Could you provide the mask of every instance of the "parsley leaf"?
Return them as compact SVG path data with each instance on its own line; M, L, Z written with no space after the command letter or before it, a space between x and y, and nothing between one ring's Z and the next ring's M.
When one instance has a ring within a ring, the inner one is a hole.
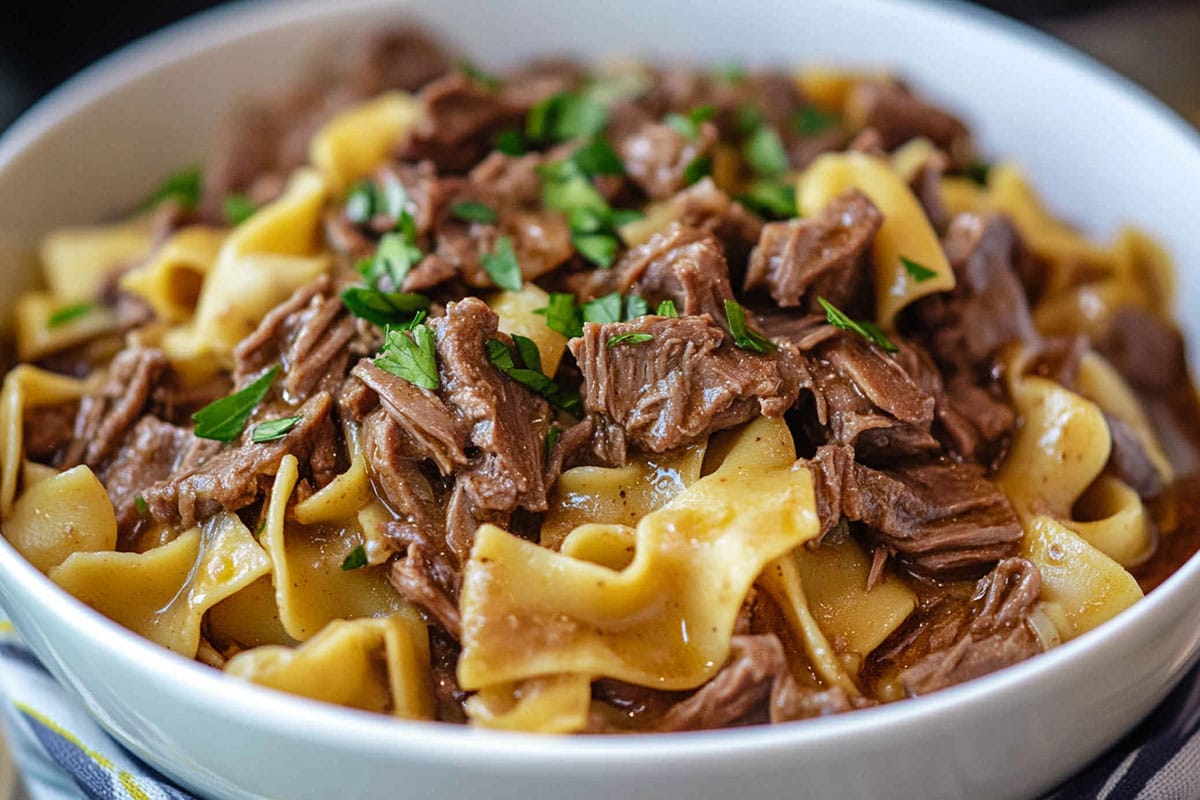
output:
M465 75L473 81L481 85L489 91L494 93L500 89L502 84L501 80L496 76L486 72L480 69L467 59L460 59L457 63L458 69Z
M298 415L263 422L255 426L250 437L253 443L263 443L277 440L282 438L296 426L304 418Z
M789 158L778 133L768 125L762 122L751 132L743 144L743 156L753 172L761 177L776 178L786 172L789 166Z
M831 304L824 297L818 296L818 302L826 312L827 322L837 328L855 333L889 353L898 352L899 348L891 341L875 323L868 321L859 322L852 319L842 311Z
M625 171L623 163L611 144L604 137L597 136L587 143L578 148L570 158L585 174L590 176L603 175L624 175Z
M518 334L511 334L518 355L523 365L528 368L543 372L542 368L540 352L535 342L529 338Z
M841 118L838 114L824 111L814 106L804 106L796 111L792 118L792 125L796 132L804 137L811 138L819 135L830 128L841 124Z
M535 310L535 313L546 315L546 326L568 338L574 338L582 335L582 315L580 310L576 305L574 295L567 293L551 293L546 307Z
M494 224L498 218L495 210L481 202L467 201L453 204L450 210L452 215L463 221L487 224Z
M918 283L921 283L937 276L937 272L917 262L911 260L901 255L900 260L908 274Z
M701 123L710 119L715 115L715 108L711 105L705 105L694 108L685 115L672 112L667 114L664 118L664 123L689 140L699 139Z
M382 278L387 278L390 285L386 289L399 290L407 274L424 255L415 242L416 237L415 226L408 212L401 212L399 225L400 230L386 234L381 238L373 257L360 263L358 270L368 286L374 287L378 286Z
M505 129L496 136L493 143L495 149L509 156L520 156L526 154L526 148L523 136L519 130L513 129Z
M46 328L56 328L69 323L87 315L93 311L96 307L95 303L86 302L68 305L59 308L48 316L46 323Z
M742 134L749 134L763 124L764 118L761 110L750 104L739 106L735 113L735 126Z
M610 337L606 343L606 348L612 348L624 344L638 344L650 341L655 337L652 334L640 332L626 332Z
M784 218L798 217L795 187L782 181L762 178L752 182L746 193L738 197L740 201L762 215Z
M556 142L589 137L599 133L608 125L608 112L605 106L582 94L566 92L560 92L538 103L530 111L526 119L525 134L531 140L545 142Z
M581 406L581 398L576 394L562 389L553 380L542 373L538 364L537 369L526 363L519 367L510 349L503 341L491 339L485 343L485 352L490 362L504 374L543 397L553 405L569 412L577 412ZM520 351L521 345L517 343L519 359L525 357Z
M368 562L367 556L363 545L357 545L345 558L341 564L341 571L349 571L361 568L367 566Z
M512 291L520 291L522 284L522 276L519 264L509 236L500 236L497 241L493 253L482 255L482 267L498 287Z
M343 303L353 315L379 326L400 325L409 321L415 313L427 309L430 304L429 298L421 294L411 293L387 292L371 288L355 286L343 290L340 296Z
M379 203L377 196L377 186L373 181L363 180L356 184L348 194L345 203L345 213L348 220L353 223L361 225L369 222L376 212L376 208Z
M978 159L974 159L966 166L966 176L981 187L986 187L988 183L988 179L991 167L988 163Z
M134 499L135 508L138 516L144 518L149 516L149 510L147 502L141 494L137 494Z
M193 209L199 204L203 183L202 169L198 164L170 174L164 180L151 194L143 204L142 208L151 208L167 200L175 200L183 210L188 211Z
M628 320L649 314L649 307L647 301L643 298L637 295L629 295L625 301L624 319Z
M556 424L550 427L547 433L545 444L545 458L548 462L555 447L561 436L561 427Z
M699 181L711 173L713 162L712 158L706 155L700 155L695 158L685 167L683 175L686 184L691 185Z
M661 302L657 307L656 314L658 316L669 318L675 318L679 317L675 304L672 300L668 299Z
M222 200L222 213L228 223L232 226L239 225L254 214L259 207L243 194L228 194Z
M581 255L598 266L606 268L613 264L620 243L615 235L595 233L597 234L572 234L571 241Z
M730 332L737 347L759 353L764 353L776 349L774 343L747 327L745 313L745 309L739 304L731 300L724 300L724 308Z
M620 293L614 292L584 303L581 310L583 321L603 324L621 322L622 300Z
M266 395L280 372L280 366L274 366L260 377L242 389L207 405L193 414L192 418L195 423L194 433L197 437L225 442L232 442L241 434L249 417Z
M380 354L373 360L376 366L413 384L433 391L439 387L435 342L433 332L426 324L415 324L410 332L392 328L386 329L384 342Z

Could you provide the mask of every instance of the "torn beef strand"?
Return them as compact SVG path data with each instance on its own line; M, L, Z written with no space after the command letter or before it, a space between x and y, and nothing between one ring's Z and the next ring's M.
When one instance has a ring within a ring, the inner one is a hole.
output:
M85 395L80 402L75 422L74 437L63 456L61 466L65 468L82 464L96 466L110 456L120 444L126 433L140 417L149 400L155 383L168 368L167 359L160 350L135 346L122 351L112 361L108 369L107 380L98 393Z

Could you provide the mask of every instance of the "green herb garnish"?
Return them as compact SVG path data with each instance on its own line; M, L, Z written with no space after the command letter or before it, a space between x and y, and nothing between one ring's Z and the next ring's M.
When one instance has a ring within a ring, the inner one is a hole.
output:
M991 169L991 165L979 159L973 159L967 166L965 171L968 178L981 187L987 187L989 175Z
M765 353L775 349L775 344L749 328L746 323L745 309L739 304L731 300L724 300L724 308L730 332L737 347L759 353Z
M746 76L746 70L742 65L735 63L719 64L713 69L712 74L715 79L729 83L739 83L745 80Z
M471 62L465 59L460 59L457 63L459 70L470 79L484 87L489 91L494 93L500 89L502 84L501 80L496 76L486 72L480 69Z
M149 510L147 502L142 495L139 494L135 496L134 501L136 511L139 517L144 518L149 515Z
M295 427L304 418L298 415L263 422L255 426L251 434L251 440L255 443L263 443L281 439Z
M824 111L814 106L804 106L796 111L792 118L792 124L795 131L802 136L809 138L814 137L833 127L841 124L841 118L838 114Z
M452 215L463 221L487 224L494 224L498 218L495 210L483 203L472 201L466 201L453 204L450 210Z
M526 147L524 138L520 131L515 129L507 129L500 132L495 138L493 144L496 150L510 156L520 156L526 154Z
M759 127L764 124L764 117L762 111L758 108L750 104L746 104L739 107L735 112L735 125L738 131L744 134L749 134Z
M570 159L588 176L607 175L624 175L625 171L623 163L613 147L604 137L596 136L590 141L576 149Z
M528 368L543 372L541 361L540 352L535 342L529 338L518 334L510 334L519 357L524 366Z
M599 133L608 125L608 110L601 104L582 94L563 92L554 95L536 104L530 111L526 119L525 134L529 140L544 142L558 142L593 136Z
M685 115L672 112L667 114L664 118L664 123L688 139L694 140L700 137L700 124L712 118L715 114L715 108L711 105L705 105L694 108Z
M834 306L823 297L818 296L818 302L825 311L828 323L840 329L855 333L889 353L898 352L899 348L891 341L875 323L868 321L856 321Z
M606 347L611 348L624 344L634 345L650 341L655 337L652 334L639 332L627 332L620 334L614 335L607 340Z
M391 290L399 290L411 268L423 258L424 254L416 243L416 230L411 215L405 211L400 214L398 222L398 230L384 235L380 240L373 258L363 260L359 265L358 271L369 287L378 287L381 279L388 277Z
M48 316L46 323L46 328L57 328L87 315L98 307L93 303L86 302L69 305L59 308Z
M658 306L656 312L657 316L669 318L675 318L679 317L675 304L672 300L668 299L661 302Z
M510 291L519 291L522 286L522 276L519 264L509 236L502 236L497 239L493 253L482 255L481 259L483 268L497 286Z
M164 180L152 193L143 204L143 208L151 208L167 200L175 200L183 210L189 211L195 208L199 203L202 192L203 182L202 169L198 164L173 173L167 176Z
M903 256L899 257L906 271L918 284L937 276L937 272L917 262L911 260Z
M743 144L743 156L753 172L761 177L777 178L785 173L789 166L789 160L779 135L769 124L761 123L751 132Z
M415 324L409 331L392 328L386 329L384 342L380 354L373 360L376 366L413 384L431 390L436 390L439 386L435 341L433 332L426 324Z
M239 225L254 214L258 210L258 206L243 194L230 194L225 196L222 202L222 213L230 227Z
M545 460L548 461L551 457L554 449L561 436L561 428L556 424L551 426L547 432L545 443Z
M549 298L547 306L540 309L536 309L534 313L545 314L546 326L568 338L574 338L582 335L582 314L575 301L574 295L567 293L552 293Z
M695 158L685 167L683 175L686 184L691 185L699 181L711 173L713 162L712 158L706 155L700 155Z
M358 569L364 567L368 564L367 556L363 545L358 545L345 557L341 564L341 571L349 571Z
M621 317L622 311L622 299L620 293L614 292L584 303L581 309L583 321L602 324L613 323L622 321Z
M490 362L504 374L543 397L553 405L569 412L577 412L581 406L581 400L577 394L562 389L553 380L542 373L539 365L533 365L525 361L519 343L516 359L510 348L502 341L490 338L485 344L485 352Z
M787 218L798 216L795 187L787 183L771 179L761 178L752 183L746 193L739 197L739 201L764 216Z
M610 267L614 261L619 247L619 242L616 236L609 234L572 234L571 241L582 256L598 266L605 268Z
M225 442L232 442L240 436L250 415L266 395L280 372L280 366L275 366L242 389L207 405L193 414L191 419L196 423L194 432L197 437Z
M543 180L543 202L546 207L566 213L574 245L581 255L598 266L607 267L613 263L620 246L617 230L617 226L641 215L612 209L591 182L590 176L595 174L611 174L619 162L615 154L605 155L606 148L611 152L611 147L606 144L600 146L601 139L597 139L578 150L570 159L540 166L538 171ZM602 173L595 170L608 170Z
M647 301L640 296L632 294L626 297L625 302L624 319L629 320L649 314L649 306Z
M429 308L430 299L424 295L413 293L388 292L366 287L355 287L344 289L340 296L343 303L352 314L378 326L401 325L409 322L415 314Z

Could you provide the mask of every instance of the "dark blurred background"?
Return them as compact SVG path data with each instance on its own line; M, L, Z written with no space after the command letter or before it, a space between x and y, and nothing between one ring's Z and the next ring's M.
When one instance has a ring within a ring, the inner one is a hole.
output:
M1042 28L1087 51L1151 89L1195 123L1200 124L1200 0L983 0L982 4ZM0 14L0 130L7 126L24 108L78 70L129 41L197 11L222 4L214 0L125 0L113 3L88 0L7 0Z

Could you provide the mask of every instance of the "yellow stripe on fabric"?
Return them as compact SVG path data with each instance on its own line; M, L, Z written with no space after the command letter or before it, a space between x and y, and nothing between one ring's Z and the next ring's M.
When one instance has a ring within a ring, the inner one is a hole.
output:
M118 779L121 786L128 794L131 800L152 800L151 796L148 794L138 782L138 778L129 772L123 770L118 774Z
M73 734L66 730L37 710L21 702L15 702L14 706L23 713L31 717L78 748L103 768L110 771L114 769L112 762L102 755L92 750L84 744Z

